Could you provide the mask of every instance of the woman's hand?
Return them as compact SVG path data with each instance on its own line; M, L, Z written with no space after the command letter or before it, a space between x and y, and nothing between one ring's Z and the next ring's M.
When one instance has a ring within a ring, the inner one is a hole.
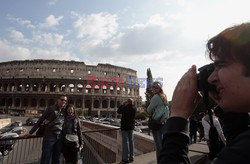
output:
M201 95L198 93L197 84L197 80L196 67L194 64L182 77L178 83L175 89L172 100L171 117L181 117L187 119L191 116L201 99Z

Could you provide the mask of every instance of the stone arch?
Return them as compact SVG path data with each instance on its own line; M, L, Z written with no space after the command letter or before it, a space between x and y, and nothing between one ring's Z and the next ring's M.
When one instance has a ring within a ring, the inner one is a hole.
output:
M78 99L76 101L76 108L81 108L82 106L82 100Z
M70 85L69 83L69 88L70 92L74 92L75 90L75 85L71 83Z
M87 109L91 108L91 101L89 100L85 100L85 108L89 108Z
M20 102L21 102L20 98L16 98L15 101L15 105L14 103L15 107L19 107L20 106Z
M116 101L112 100L110 102L110 108L115 108L115 102Z
M49 99L49 104L48 105L50 106L55 104L55 100L53 99Z
M46 105L45 99L41 99L39 105L41 107L45 107Z
M28 99L26 98L24 98L22 102L22 106L27 107L28 105Z
M108 101L107 100L103 100L102 103L102 107L104 108L108 108Z
M77 91L78 93L82 93L83 91L83 85L81 84L77 84Z
M72 99L68 99L68 104L73 104L74 106L74 101Z
M31 84L27 83L25 85L25 91L30 91L30 85Z
M65 84L61 84L59 85L60 89L59 87L60 91L61 92L65 92L66 90L66 85Z
M7 102L7 106L12 106L12 98L9 98Z
M4 89L2 90L7 91L8 87L8 84L4 84Z
M37 100L34 98L32 98L31 103L31 107L36 107L37 105Z
M5 103L6 101L4 97L1 101L1 106L5 106Z
M121 102L119 101L117 101L117 106L118 108L121 104Z
M34 83L32 86L33 89L31 90L37 92L38 90L38 85L39 87L38 83Z
M100 108L100 104L99 100L94 100L94 108Z
M15 91L15 85L16 84L12 83L10 85L10 91L13 92Z
M17 91L22 91L22 83L18 83L17 87Z
M42 83L41 86L41 90L42 92L46 92L47 90L47 84L46 83Z
M50 84L50 92L55 92L56 90L57 85L55 83L51 83L53 84Z

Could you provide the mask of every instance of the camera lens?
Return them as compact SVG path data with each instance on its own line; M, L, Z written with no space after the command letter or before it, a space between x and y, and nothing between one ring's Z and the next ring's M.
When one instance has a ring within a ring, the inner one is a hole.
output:
M211 91L215 90L215 86L208 83L208 79L211 74L214 70L214 64L212 63L205 65L201 67L198 69L199 73L197 75L198 79L197 77L198 91Z

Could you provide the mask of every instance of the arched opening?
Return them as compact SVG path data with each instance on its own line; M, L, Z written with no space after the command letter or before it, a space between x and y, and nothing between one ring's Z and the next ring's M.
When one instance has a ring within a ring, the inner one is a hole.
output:
M28 100L29 99L25 98L24 97L22 105L23 107L27 107L28 105Z
M76 108L82 108L82 100L78 99L76 101Z
M55 92L56 91L56 87L57 87L55 83L52 83L50 86L50 92Z
M30 91L30 85L31 84L27 83L25 85L25 91Z
M102 107L104 108L108 108L108 101L107 100L103 100L102 103Z
M77 92L79 93L83 92L83 85L81 84L77 84Z
M116 101L112 100L110 102L110 108L115 108L115 102Z
M12 98L9 98L7 102L7 106L12 106Z
M47 90L47 84L43 83L41 86L41 90L42 92L46 92Z
M41 104L38 106L42 107L45 107L46 105L45 99L41 99L39 104Z
M49 106L50 106L55 104L55 100L53 99L49 99Z
M19 107L20 105L20 98L16 98L15 101L15 107Z
M31 101L31 107L36 107L37 105L37 101L34 97Z
M22 91L22 83L19 83L17 86L17 91Z
M34 83L32 87L33 89L33 91L37 92L38 90L38 83Z
M94 108L100 108L100 105L99 100L94 100Z
M74 92L75 88L74 89L75 85L73 84L69 84L70 92Z

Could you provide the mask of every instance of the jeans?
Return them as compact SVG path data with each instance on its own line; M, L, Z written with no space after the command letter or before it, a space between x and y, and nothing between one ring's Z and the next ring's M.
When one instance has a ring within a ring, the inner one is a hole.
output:
M60 158L62 149L63 137L62 133L60 134L54 134L48 133L50 134L45 134L43 138L42 149L42 151L41 164L49 164L51 160L51 162L53 164L59 164L60 162ZM51 159L51 155L52 157L52 162Z
M122 130L122 159L123 161L127 161L134 160L134 141L133 130L126 131Z
M156 152L157 161L158 161L160 153L160 151L162 147L162 142L164 133L165 133L167 123L166 125L166 123L158 130L152 130L153 137L155 142Z

